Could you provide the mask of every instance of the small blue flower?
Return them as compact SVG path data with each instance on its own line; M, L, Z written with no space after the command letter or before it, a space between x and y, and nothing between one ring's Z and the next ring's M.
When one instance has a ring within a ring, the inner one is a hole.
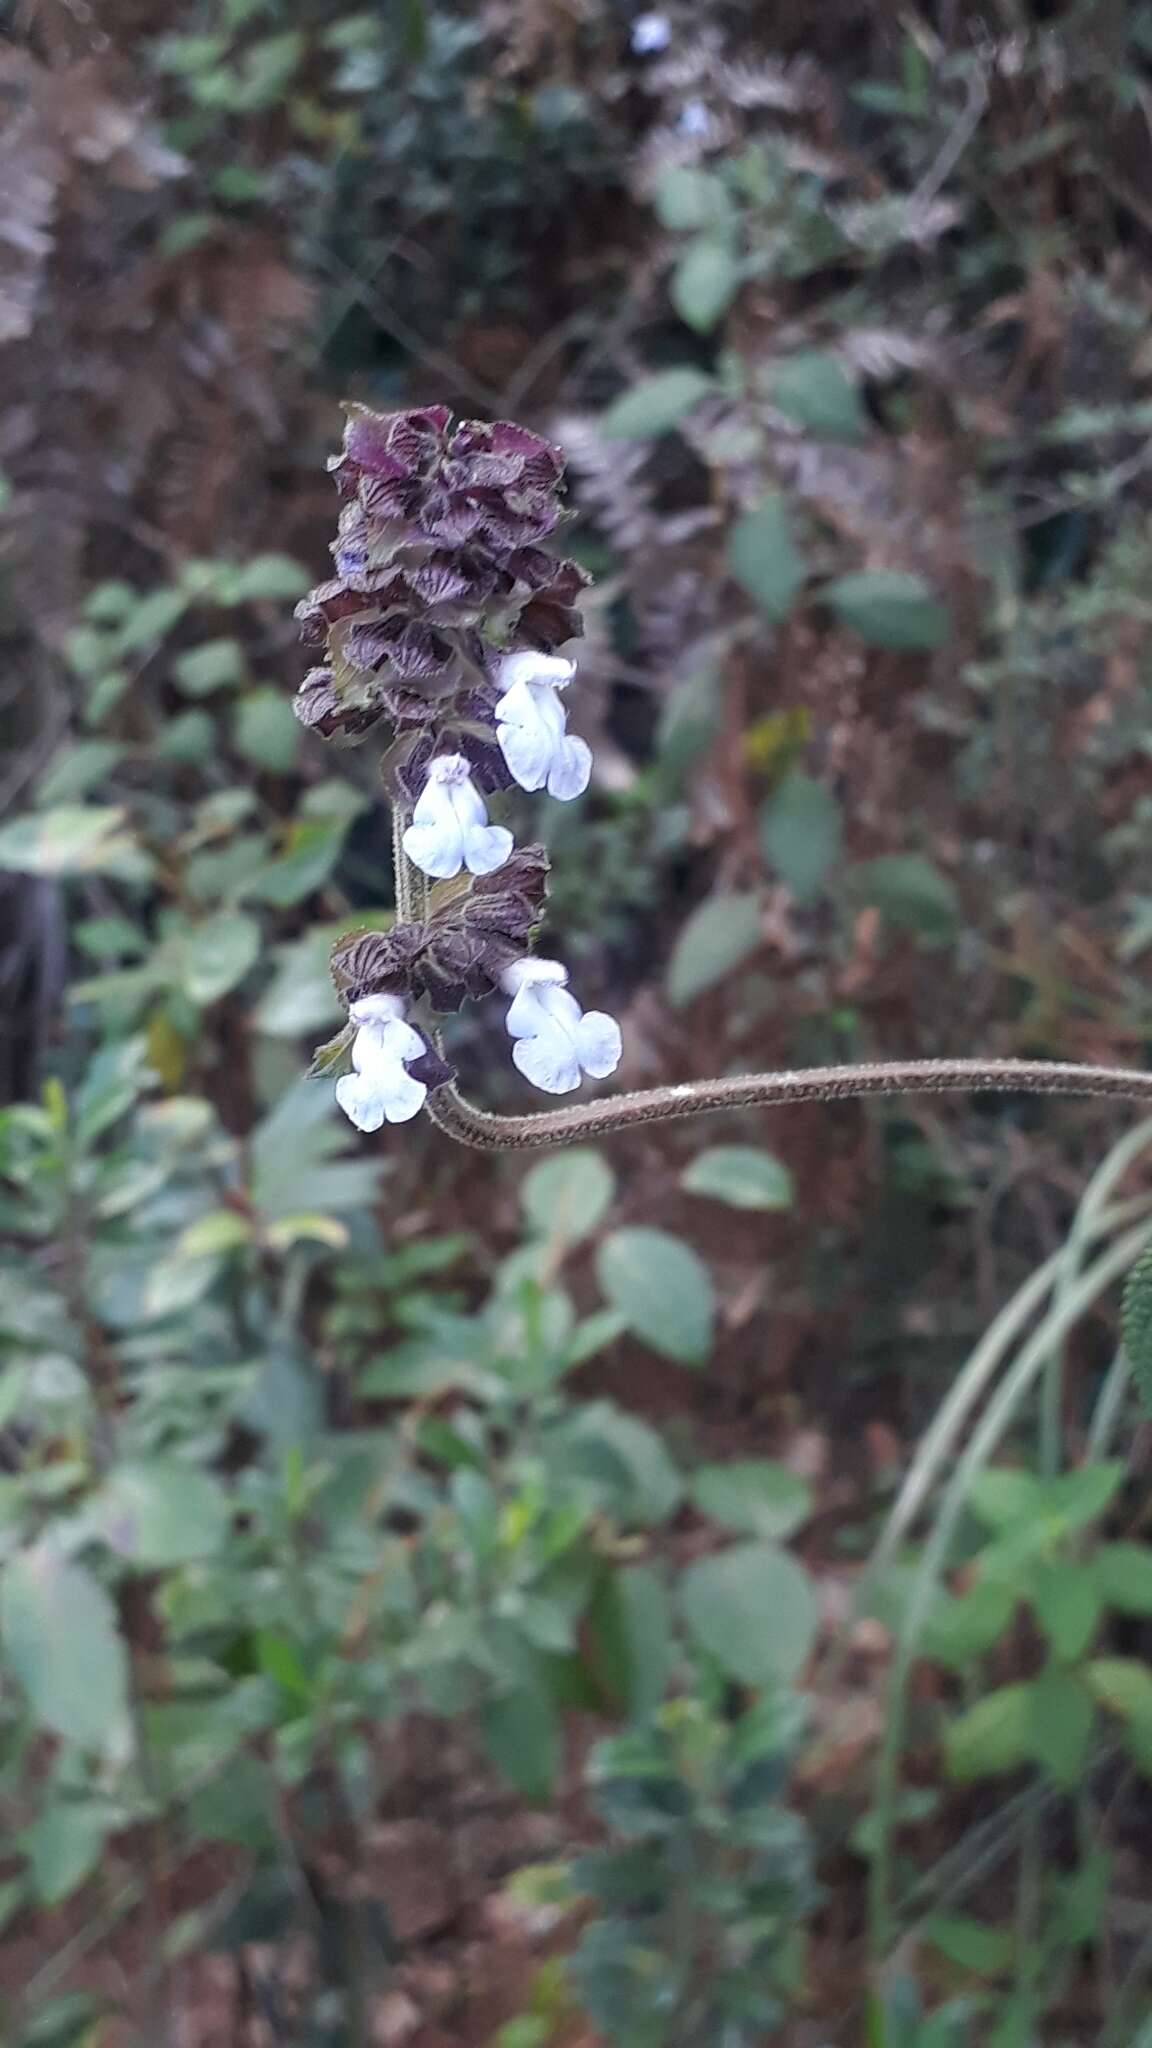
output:
M666 16L657 11L648 11L636 17L631 32L631 48L638 55L657 54L666 49L671 41L672 31L670 22Z

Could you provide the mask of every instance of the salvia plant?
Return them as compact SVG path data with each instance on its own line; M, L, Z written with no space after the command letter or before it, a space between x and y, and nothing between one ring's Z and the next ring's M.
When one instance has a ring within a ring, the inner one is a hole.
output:
M408 1120L424 1109L458 1140L483 1149L565 1143L639 1123L724 1108L880 1094L971 1089L1151 1097L1152 1075L1052 1061L958 1059L884 1063L716 1078L522 1116L492 1115L460 1095L436 1025L439 1017L494 992L509 999L505 1019L516 1067L536 1088L558 1096L614 1073L623 1053L619 1026L605 1013L581 1009L563 965L534 951L548 884L549 856L539 843L517 848L511 829L489 819L489 802L515 787L572 801L587 790L593 761L586 743L568 733L563 693L575 679L575 663L560 650L579 637L585 572L544 545L562 525L563 455L541 436L513 422L456 422L443 404L384 414L350 405L341 453L330 464L341 500L332 576L297 607L304 637L324 649L324 660L307 674L294 702L300 721L326 739L351 745L384 731L383 773L393 806L397 920L390 930L360 930L342 938L332 954L332 973L348 1016L343 1030L317 1052L314 1072L334 1077L339 1106L365 1132Z

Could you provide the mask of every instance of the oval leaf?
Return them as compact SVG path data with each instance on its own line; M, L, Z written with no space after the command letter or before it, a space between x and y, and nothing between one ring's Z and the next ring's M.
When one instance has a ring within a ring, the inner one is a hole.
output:
M182 950L182 986L189 999L197 1005L207 1005L219 999L238 984L257 959L260 949L260 927L253 918L240 911L221 911L187 933Z
M704 234L695 240L678 263L671 282L671 298L680 317L697 332L707 333L714 328L731 303L740 282L740 270L735 253L726 235Z
M158 1459L122 1465L115 1469L93 1502L97 1523L108 1544L129 1562L145 1569L164 1569L209 1556L221 1548L229 1528L228 1499L214 1476L175 1461Z
M722 1201L732 1207L751 1210L781 1210L789 1207L794 1199L792 1175L786 1165L769 1152L755 1147L734 1145L710 1148L691 1163L682 1176L681 1185L688 1192Z
M835 865L841 850L842 826L840 807L831 792L821 783L799 771L788 776L765 802L760 815L760 838L766 859L800 902L809 902L816 898Z
M129 1719L126 1651L118 1633L113 1605L103 1586L86 1568L70 1561L46 1543L16 1555L6 1566L0 1588L0 1624L5 1662L23 1688L35 1722L85 1749L123 1750L128 1741Z
M608 439L654 437L669 431L715 388L713 380L700 370L686 365L658 373L646 379L616 400L603 415L600 424L601 433Z
M602 1219L612 1202L615 1191L615 1176L600 1154L588 1148L566 1151L533 1167L520 1185L520 1199L528 1223L539 1236L562 1245L573 1245L589 1234Z
M875 570L846 575L824 586L819 596L836 614L842 624L855 632L868 644L900 651L931 651L941 647L949 636L950 614L921 576L907 572Z
M765 1538L781 1538L790 1534L806 1520L811 1512L812 1498L809 1486L786 1466L773 1460L747 1460L702 1466L691 1479L691 1497L701 1512L728 1529Z
M752 1686L784 1685L794 1681L810 1651L816 1628L816 1606L805 1570L787 1553L770 1543L748 1543L699 1560L686 1571L678 1589L682 1613L691 1636L728 1675Z
M669 1001L676 1007L684 1006L721 981L758 949L761 939L760 899L752 893L716 896L708 899L692 913L679 936L667 971L666 984Z
M728 561L732 575L772 623L786 618L805 579L805 566L795 544L790 516L783 494L771 493L753 510L736 519L729 536Z
M599 1248L597 1271L603 1291L633 1333L667 1358L694 1366L705 1361L713 1338L714 1296L710 1273L695 1251L681 1240L659 1229L632 1226L612 1233Z

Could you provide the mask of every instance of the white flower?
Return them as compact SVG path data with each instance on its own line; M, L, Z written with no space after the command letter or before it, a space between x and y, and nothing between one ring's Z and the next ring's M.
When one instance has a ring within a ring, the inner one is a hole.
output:
M349 1019L358 1027L350 1052L355 1071L336 1081L336 1100L343 1111L361 1131L376 1132L384 1122L395 1123L408 1121L422 1109L428 1092L425 1084L409 1075L405 1062L416 1062L429 1051L423 1036L403 1020L403 1006L399 996L375 995L350 1004Z
M513 849L513 836L506 828L488 824L485 803L472 782L468 762L461 754L435 757L429 764L426 782L414 809L413 822L403 834L403 848L409 859L428 876L444 879L454 877L464 865L475 875L487 874L503 866Z
M557 693L572 681L575 664L560 657L524 652L507 656L500 664L499 679L505 688L495 707L497 739L511 774L521 787L531 792L546 787L553 797L566 801L581 795L589 784L592 761L591 751L584 740L566 734L566 713Z
M641 55L661 52L668 47L672 33L671 25L667 17L655 10L636 16L631 33L631 47L634 52Z
M691 136L702 136L710 133L713 126L712 115L706 104L701 99L690 99L683 107L674 125L681 134Z
M561 963L533 958L514 963L501 977L502 985L512 997L505 1024L513 1040L512 1061L528 1080L547 1093L565 1094L579 1087L582 1072L599 1079L611 1075L620 1061L622 1046L620 1027L609 1015L599 1012L585 1013L567 988L568 973Z

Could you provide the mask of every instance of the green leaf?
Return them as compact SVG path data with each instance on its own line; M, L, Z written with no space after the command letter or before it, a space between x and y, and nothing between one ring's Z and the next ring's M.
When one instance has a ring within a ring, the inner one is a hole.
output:
M65 1558L46 1541L9 1559L0 1582L0 1633L5 1663L25 1692L35 1722L83 1748L126 1752L129 1741L128 1667L111 1600L99 1581L84 1567Z
M292 710L290 700L276 689L268 687L246 693L236 704L233 725L233 739L238 752L255 766L272 773L283 774L290 772L297 762L302 738L302 729Z
M75 1890L96 1868L110 1831L107 1814L91 1802L77 1802L51 1804L21 1836L21 1844L28 1858L38 1901L44 1906L53 1907Z
M789 1168L774 1155L758 1147L732 1145L709 1148L690 1163L681 1178L681 1185L687 1192L721 1201L734 1208L758 1211L782 1210L790 1207L794 1199L793 1181Z
M207 641L177 657L173 663L173 673L179 688L187 696L199 698L242 681L246 671L244 651L239 641L233 638L221 637Z
M1123 1481L1126 1467L1121 1460L1108 1460L1083 1465L1062 1473L1044 1485L1042 1498L1043 1512L1068 1532L1081 1529L1096 1521L1112 1502Z
M1152 1615L1152 1548L1141 1544L1118 1542L1101 1546L1094 1559L1096 1583L1105 1605L1126 1613L1138 1615Z
M922 1924L922 1937L949 1960L961 1968L988 1977L995 1977L1010 1967L1014 1950L1014 1936L1010 1929L991 1926L966 1915L934 1914Z
M767 862L777 872L799 902L808 903L817 898L841 854L842 820L839 804L825 785L798 771L788 775L762 807L759 824L761 842Z
M591 1149L579 1148L562 1152L534 1166L520 1183L520 1200L530 1229L550 1243L565 1247L578 1243L595 1229L610 1207L615 1195L615 1175L601 1155Z
M1081 1656L1095 1634L1100 1619L1101 1605L1091 1566L1068 1559L1041 1560L1032 1565L1029 1586L1029 1598L1041 1627L1057 1657L1070 1663Z
M968 1498L969 1509L987 1526L999 1530L1008 1529L1019 1522L1037 1522L1042 1514L1043 1484L1033 1473L1006 1467L990 1467L979 1473L972 1483Z
M1092 1660L1085 1668L1085 1677L1093 1694L1099 1703L1125 1720L1138 1720L1147 1725L1152 1723L1152 1671L1146 1663L1136 1659L1109 1657Z
M214 1257L250 1244L255 1235L253 1223L237 1210L222 1208L207 1212L185 1227L174 1247L173 1256L178 1260Z
M1014 1587L994 1580L982 1579L952 1599L938 1599L927 1619L922 1640L925 1654L961 1670L994 1645L1009 1627L1020 1597Z
M41 777L37 789L38 801L45 805L60 805L84 798L95 785L105 778L128 751L120 743L103 740L82 740L73 743L56 756L47 772Z
M294 1038L319 1030L345 1016L332 983L329 959L336 927L324 926L306 932L303 936L275 950L273 970L264 977L262 991L251 1012L254 1028L271 1036Z
M0 868L43 876L57 876L96 873L122 874L125 879L145 878L151 869L132 834L124 829L128 814L123 806L62 806L14 818L0 829Z
M339 860L348 828L349 819L298 817L290 824L282 851L252 874L245 886L244 894L283 908L298 903L325 883Z
M93 1499L92 1510L96 1522L108 1544L128 1561L144 1570L161 1570L212 1556L223 1547L230 1525L230 1509L224 1490L215 1476L175 1460L159 1458L117 1466Z
M1132 1373L1133 1381L1146 1415L1152 1416L1152 1245L1143 1252L1130 1271L1125 1284L1121 1316L1121 1324L1124 1347Z
M154 754L159 758L186 763L199 763L210 756L215 744L215 727L211 715L207 711L190 709L167 720L162 731L153 743Z
M666 1521L681 1501L683 1490L680 1474L658 1433L638 1416L622 1410L613 1402L605 1400L581 1404L558 1439L560 1469L591 1481L615 1520L629 1527L638 1522L650 1526Z
M700 1511L727 1529L764 1538L783 1538L802 1525L812 1512L812 1493L807 1483L779 1462L768 1460L747 1460L701 1466L693 1476L690 1488L693 1501Z
M697 1365L706 1361L712 1340L715 1309L711 1277L705 1264L689 1245L662 1230L638 1226L616 1230L603 1241L596 1256L600 1287L633 1333L663 1355L682 1364Z
M608 439L650 438L668 432L716 388L714 380L698 369L686 365L660 372L644 380L616 400L601 417L600 431Z
M1094 1714L1093 1701L1082 1680L1071 1672L1052 1666L1038 1675L1030 1684L1032 1728L1031 1753L1046 1768L1057 1783L1068 1788L1074 1786L1081 1776L1090 1738Z
M674 1664L670 1603L664 1580L648 1565L638 1565L628 1568L606 1568L588 1613L595 1669L630 1719L641 1721L653 1714L661 1703Z
M723 181L713 173L687 166L673 166L661 178L655 193L655 210L662 224L672 230L689 232L723 224L731 217L731 205Z
M949 636L951 621L948 611L921 576L907 572L876 570L845 575L821 587L819 598L835 612L841 624L856 632L868 644L901 651L932 651L942 646Z
M685 1624L698 1647L706 1651L726 1674L752 1686L788 1685L796 1679L811 1649L816 1627L816 1607L808 1577L795 1559L771 1543L748 1543L699 1559L686 1570L679 1585L679 1601Z
M181 984L190 1001L199 1006L206 1006L218 1000L239 984L260 955L261 937L259 923L243 911L223 910L188 931L181 948Z
M560 1724L556 1704L542 1667L539 1679L485 1702L478 1715L481 1736L490 1757L509 1782L528 1800L543 1804L552 1792L561 1762Z
M1014 1768L1032 1756L1032 1707L1031 1686L1019 1683L999 1688L985 1695L953 1721L946 1732L944 1748L948 1773L961 1783Z
M857 442L868 432L868 417L856 389L836 356L829 351L814 350L801 352L774 365L770 375L771 402L792 421L823 438Z
M796 546L787 502L780 492L767 494L756 508L738 517L730 530L727 549L728 566L734 578L758 605L765 618L776 624L788 615L806 578L805 564Z
M733 246L727 234L702 233L688 248L677 264L671 280L670 297L680 317L697 332L708 333L715 327L732 302L740 283L740 266Z
M299 1242L321 1243L333 1249L343 1249L349 1242L348 1227L336 1218L312 1212L301 1212L283 1216L267 1225L263 1233L265 1243L274 1250L284 1251Z
M678 937L666 974L667 995L674 1007L683 1007L723 980L759 948L762 937L760 898L754 893L711 896L691 914Z
M960 908L955 885L930 860L919 854L883 856L856 865L851 871L852 891L860 900L879 909L890 924L936 945L954 940L960 925Z
M189 597L182 589L162 588L142 597L128 615L116 641L120 653L135 653L155 647L162 641L188 609Z
M255 556L233 573L229 581L228 601L235 603L253 600L271 600L284 601L302 596L307 590L313 579L310 571L292 558L279 553L268 553Z

